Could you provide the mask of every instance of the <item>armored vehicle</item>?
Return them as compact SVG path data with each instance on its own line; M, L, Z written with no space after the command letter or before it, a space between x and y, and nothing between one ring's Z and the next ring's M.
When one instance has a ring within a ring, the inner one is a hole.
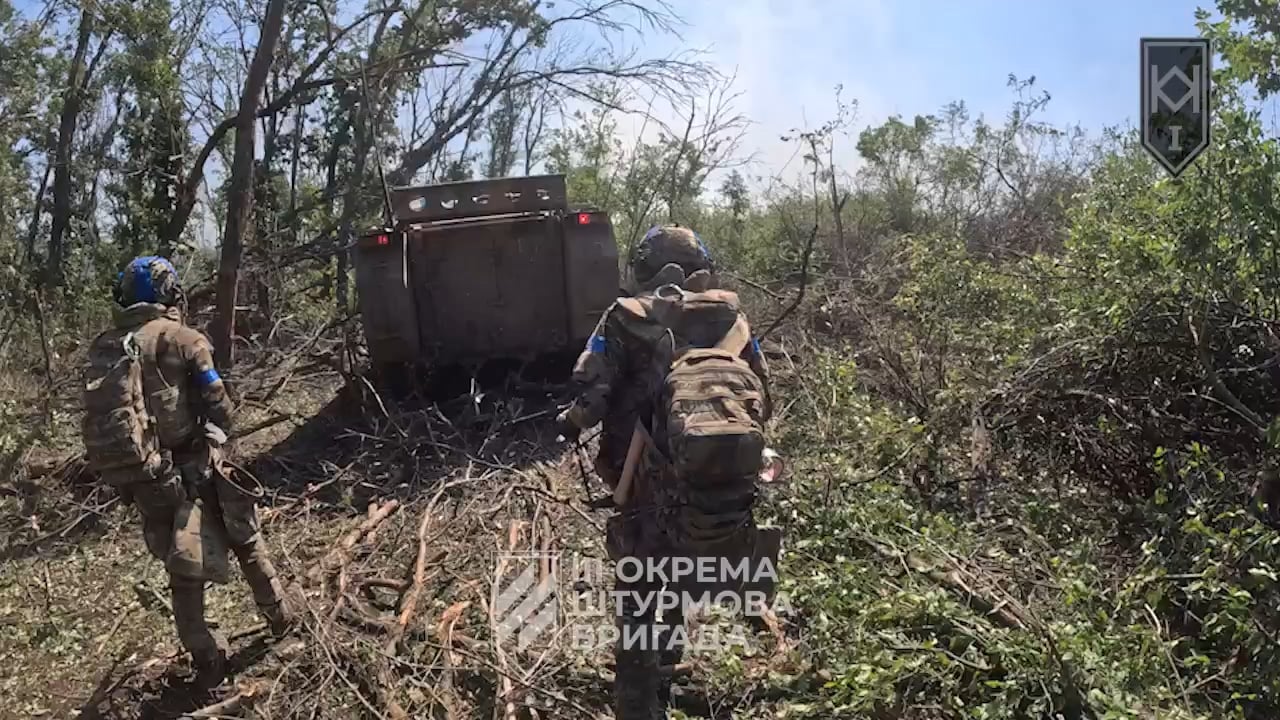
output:
M359 307L375 376L401 375L406 368L474 365L491 359L528 360L581 349L602 313L619 294L618 251L608 213L569 205L564 175L542 175L389 189L393 224L360 236L353 251Z

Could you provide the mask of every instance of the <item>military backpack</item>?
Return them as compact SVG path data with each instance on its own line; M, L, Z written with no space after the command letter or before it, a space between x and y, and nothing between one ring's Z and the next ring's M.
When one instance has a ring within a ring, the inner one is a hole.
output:
M670 463L679 502L680 529L684 541L715 542L747 523L755 500L757 479L765 447L764 424L765 391L762 382L742 355L752 342L749 326L735 293L716 289L693 293L674 285L666 285L650 296L623 301L654 321L663 329L654 349L653 434Z
M154 416L148 409L143 384L143 359L151 349L142 345L146 340L139 328L112 328L98 336L90 347L83 396L85 414L82 423L82 435L86 450L89 469L101 474L103 480L110 484L127 484L138 480L139 471L152 475L162 466L161 446Z

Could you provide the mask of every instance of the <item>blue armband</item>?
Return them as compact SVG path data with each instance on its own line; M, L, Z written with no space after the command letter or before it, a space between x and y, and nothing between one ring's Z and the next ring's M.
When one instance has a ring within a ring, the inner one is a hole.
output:
M207 387L222 380L216 369L211 368L197 374L195 380L200 387Z
M606 342L604 336L596 334L598 335L592 335L588 342L588 350L592 353L604 353L606 350Z
M754 354L758 356L762 355L761 347L758 339L753 337L751 341L751 347Z

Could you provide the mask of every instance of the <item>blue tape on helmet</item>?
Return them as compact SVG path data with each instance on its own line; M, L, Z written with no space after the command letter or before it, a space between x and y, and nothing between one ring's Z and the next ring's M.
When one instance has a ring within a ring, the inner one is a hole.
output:
M134 302L155 302L155 289L153 285L150 269L151 264L158 259L154 256L147 256L134 259L130 265L133 272Z
M644 240L648 240L655 236L660 232L662 228L658 225L654 225L647 231L643 238Z
M606 342L604 336L596 334L598 335L592 335L588 343L588 348L591 353L604 353L606 350Z
M150 268L155 263L159 263L176 276L176 270L168 260L159 256L145 256L133 259L130 264L130 268L134 272L133 279L134 302L156 302L156 297Z
M153 302L155 298L149 267L151 258L137 258L130 264L133 272L133 301L138 302Z
M201 372L196 375L196 382L201 387L207 387L222 380L216 369L211 368Z

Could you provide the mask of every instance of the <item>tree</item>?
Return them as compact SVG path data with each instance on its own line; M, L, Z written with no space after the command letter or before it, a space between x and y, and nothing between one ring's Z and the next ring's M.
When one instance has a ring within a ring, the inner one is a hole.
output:
M591 92L592 85L603 79L629 86L633 94L646 89L672 98L712 76L707 66L678 56L638 59L630 54L619 55L594 47L585 49L566 42L552 44L553 39L590 30L614 33L623 27L622 16L638 16L642 22L667 33L672 30L673 18L664 6L651 7L631 0L610 0L597 4L584 4L568 12L546 17L538 13L539 3L513 1L483 16L483 26L498 31L485 60L464 64L443 81L444 90L431 101L427 121L431 129L422 132L415 126L413 139L388 177L393 185L409 184L417 173L444 152L451 142L478 125L485 113L504 93L555 87L592 105L621 106Z
M96 2L85 2L81 8L75 44L62 97L54 159L51 225L46 272L46 281L53 286L61 285L64 277L67 233L71 224L73 211L73 150L78 126L89 85L109 43L111 29L101 40L97 50L90 60L89 51L96 30L98 9Z
M743 176L740 171L735 169L725 178L720 187L720 191L729 205L729 209L732 217L737 224L742 222L750 208L750 193Z
M42 24L28 21L16 15L8 0L0 0L0 253L10 267L37 266L35 246L46 204L45 197L54 162L47 159L38 172L31 160L47 153L52 139L44 122L44 101L50 96L55 54L47 51L50 42ZM28 213L28 220L24 229L21 217ZM17 290L6 285L5 290Z
M173 59L179 54L175 17L169 0L151 0L121 8L121 21L132 30L125 38L116 69L122 91L117 110L124 110L120 134L124 155L118 160L123 171L108 187L108 194L115 200L116 226L113 234L118 248L125 254L133 256L152 250L169 257L177 249L164 234L165 226L175 211L174 179L180 176L189 143L189 134L184 115L179 73Z
M253 205L253 181L256 121L260 101L281 32L286 0L269 0L251 65L245 82L235 123L235 149L228 188L227 220L221 251L217 280L217 314L212 333L216 364L224 368L229 367L233 359L236 300L243 240L250 221Z
M509 90L501 93L495 108L490 112L486 122L487 148L487 156L482 173L487 179L508 176L514 167L517 159L516 132L520 121L526 94Z
M1249 83L1261 98L1265 99L1280 91L1280 0L1216 0L1216 8L1223 16L1216 21L1211 21L1210 11L1198 8L1196 14L1197 25L1203 36L1215 42L1214 50L1227 58L1228 63L1214 70L1220 85L1235 87Z

